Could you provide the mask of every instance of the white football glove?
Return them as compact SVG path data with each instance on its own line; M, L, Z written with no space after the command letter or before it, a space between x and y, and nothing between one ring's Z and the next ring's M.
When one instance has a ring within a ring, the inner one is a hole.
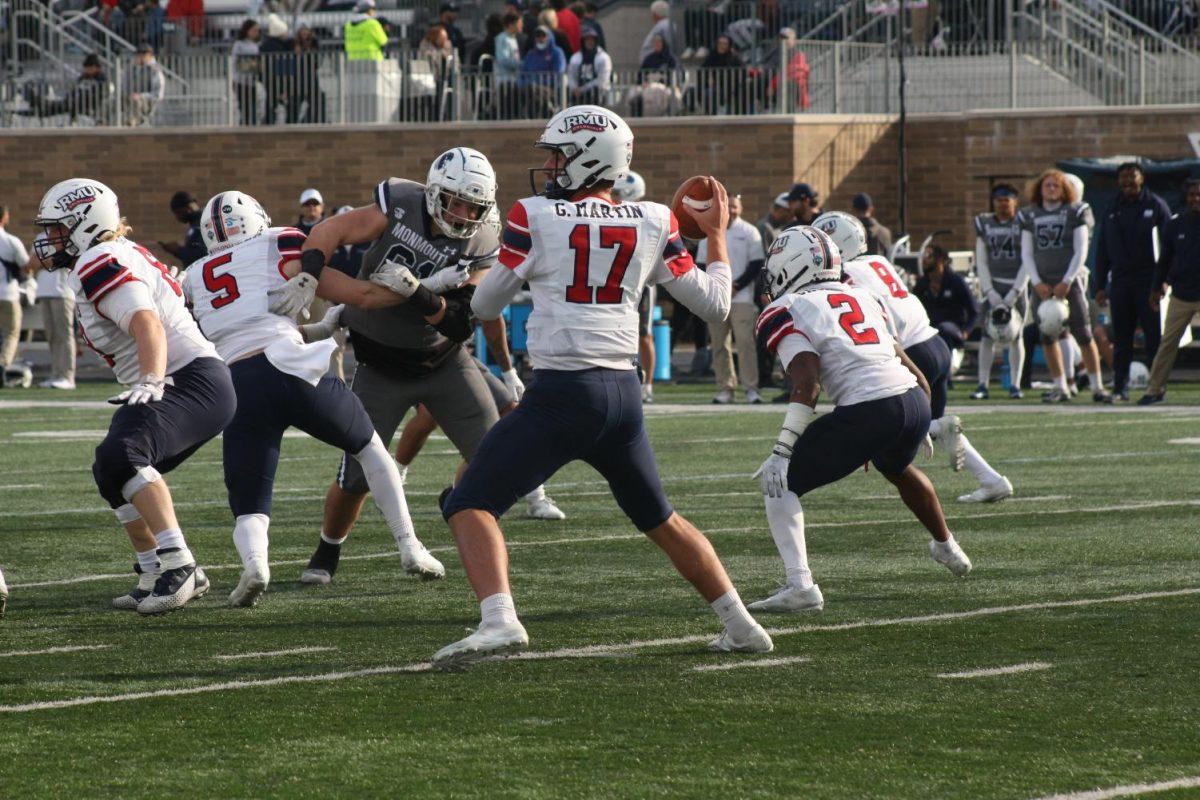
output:
M926 461L931 460L934 456L934 447L933 440L930 434L927 434L920 446L920 452Z
M510 369L502 372L501 377L505 385L513 396L515 401L519 402L525 391L525 387L518 375L514 367Z
M787 490L787 476L790 460L776 453L772 452L755 473L752 477L760 477L763 495L774 498L781 498Z
M1017 300L1018 294L1015 288L1014 288L1005 295L1003 304L1009 308L1013 308Z
M318 281L313 275L301 272L281 286L268 291L269 303L269 311L282 316L307 320L309 316L308 308L315 297Z
M991 308L996 308L1005 304L1004 299L995 289L992 289L987 292L986 298Z
M409 269L404 265L394 261L386 261L368 278L371 282L384 287L404 297L409 298L420 288L421 283Z
M108 399L109 403L116 405L139 405L163 400L166 383L164 379L155 375L146 375L139 378L139 382L119 394Z
M305 342L313 342L323 340L331 337L341 325L340 316L345 307L343 303L329 308L320 322L299 326Z
M441 270L428 277L421 279L420 283L432 292L438 294L457 288L467 283L470 278L470 273L465 262L459 262L458 266L453 268L448 267Z

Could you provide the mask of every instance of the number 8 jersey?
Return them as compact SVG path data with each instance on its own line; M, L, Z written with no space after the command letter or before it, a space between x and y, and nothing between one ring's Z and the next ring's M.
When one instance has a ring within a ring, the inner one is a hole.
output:
M212 344L204 338L185 306L180 285L168 275L167 268L146 248L124 237L92 246L78 257L71 269L68 281L76 297L79 323L85 342L113 368L117 381L132 386L141 376L137 343L128 330L134 314L142 310L152 311L159 317L166 336L168 376L197 358L218 356Z
M757 323L758 342L770 352L778 354L785 369L799 353L810 352L820 357L820 379L823 390L837 406L847 406L902 394L917 385L915 377L896 355L896 344L883 307L868 291L842 283L826 282L809 285L796 293L782 296L764 309Z

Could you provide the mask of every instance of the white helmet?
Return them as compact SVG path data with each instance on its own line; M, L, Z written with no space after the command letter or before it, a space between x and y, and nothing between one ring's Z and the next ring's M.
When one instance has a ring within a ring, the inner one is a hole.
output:
M247 194L237 191L224 191L215 195L206 202L201 215L200 226L203 239L209 253L227 249L259 235L271 227L271 219L258 201Z
M566 162L556 169L530 168L531 187L536 194L544 192L548 197L563 198L603 180L619 182L628 171L632 156L633 134L626 122L611 110L595 105L579 105L566 108L552 117L534 146L562 154ZM540 172L548 173L543 187L536 186L536 175Z
M642 200L646 193L645 181L639 173L630 170L623 177L616 181L612 191L613 197L622 202L634 202Z
M827 234L838 247L844 260L849 260L867 252L868 248L866 231L862 222L850 214L838 211L832 211L821 214L813 221L812 225Z
M69 267L78 256L92 246L101 235L115 231L120 227L121 217L117 197L109 187L95 180L76 178L60 182L47 191L40 204L35 224L46 229L45 252L47 269ZM49 228L57 225L63 225L67 230L66 235L54 235Z
M999 306L991 310L985 326L987 336L997 344L1006 345L1013 343L1021 336L1022 326L1022 319L1015 314L1012 308L1005 306Z
M480 229L490 210L494 207L497 181L493 167L482 153L471 148L456 147L441 154L430 167L425 186L426 208L435 223L447 237L468 240ZM449 202L454 199L473 205L478 212L472 217L466 217L448 212Z
M1060 336L1066 327L1069 316L1069 305L1065 299L1050 298L1040 304L1038 310L1038 321L1039 329L1044 337L1054 339Z
M786 229L774 240L768 252L765 267L767 275L767 292L776 299L787 293L794 292L811 283L840 280L842 276L842 259L838 248L825 232L810 226L797 225Z
M1145 363L1138 361L1131 361L1128 384L1129 388L1143 389L1147 387L1149 382L1149 371Z
M483 224L492 229L496 234L498 238L503 234L503 223L500 217L499 211L497 206L494 203L484 218Z

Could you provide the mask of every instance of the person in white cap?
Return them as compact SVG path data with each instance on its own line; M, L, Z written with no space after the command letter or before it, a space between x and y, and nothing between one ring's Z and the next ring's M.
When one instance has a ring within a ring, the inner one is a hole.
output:
M765 216L759 220L756 226L762 238L764 248L769 248L781 231L794 221L788 200L788 192L783 192L775 197L771 207Z
M324 217L324 202L321 194L316 188L307 188L301 194L299 199L300 213L295 227L300 230L307 236L311 231Z

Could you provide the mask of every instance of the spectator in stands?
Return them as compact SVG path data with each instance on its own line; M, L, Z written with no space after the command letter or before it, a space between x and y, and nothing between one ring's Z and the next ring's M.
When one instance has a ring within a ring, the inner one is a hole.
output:
M278 107L282 104L290 105L295 73L295 61L293 53L293 43L288 37L288 25L278 14L272 13L267 16L267 32L260 45L263 81L266 90L265 115L264 124L271 125L275 123Z
M40 93L31 93L27 98L31 108L27 111L16 112L22 115L33 115L44 117L67 114L72 122L81 117L88 117L98 125L108 124L111 117L111 101L114 90L104 70L98 54L90 54L83 60L83 69L72 90L64 98L47 102Z
M355 15L344 25L344 48L348 60L362 60L383 61L383 49L388 39L387 34L376 16L375 0L358 0L355 6Z
M536 119L547 118L557 112L558 87L567 67L564 53L553 41L550 29L540 25L534 33L534 46L524 57L518 82L525 95L525 116Z
M557 12L552 8L545 8L538 15L538 23L540 27L545 27L550 31L555 45L563 51L564 57L568 57L574 52L565 34L559 26Z
M1156 258L1165 225L1172 215L1166 202L1144 186L1145 176L1139 164L1131 162L1120 165L1117 175L1120 191L1102 218L1095 258L1095 298L1100 305L1109 304L1113 331L1114 361L1113 388L1114 400L1129 400L1128 383L1135 331L1140 326L1144 335L1147 362L1153 362L1160 340L1160 315L1150 304L1150 297L1155 285Z
M170 201L170 210L179 222L187 226L182 244L159 241L159 247L180 261L181 267L185 269L195 261L207 254L200 228L201 208L197 200L185 190L174 193Z
M428 98L433 104L424 116L425 119L440 120L444 109L442 99L451 79L452 73L457 62L456 50L444 25L436 22L427 31L418 48L418 56L428 62L434 81L435 91L432 97Z
M539 25L538 16L541 10L541 3L537 0L514 0L514 10L522 16L524 38L520 40L522 56L535 47L535 31Z
M39 384L43 388L66 390L75 390L76 348L74 332L75 297L68 280L70 273L69 269L46 270L37 256L38 240L45 240L47 234L43 233L35 238L34 247L35 255L29 258L25 266L26 274L36 274L36 303L41 313L43 331L51 354L51 376Z
M695 109L695 93L699 94L703 114L714 115L721 113L742 113L745 109L745 71L740 57L735 50L731 38L723 34L718 36L711 51L706 55L697 74L695 89L689 89L689 96L686 103L690 111Z
M565 54L572 55L580 50L582 34L580 19L568 5L566 0L550 0L550 7L556 14L557 27L565 36L569 49L564 49Z
M809 225L822 213L818 192L807 183L800 182L793 185L787 196L789 207L796 222L800 224Z
M629 96L630 111L633 116L640 117L644 115L659 116L671 113L676 91L671 80L671 74L678 66L678 62L671 52L667 43L661 36L655 36L651 52L642 62L639 74L640 85Z
M572 104L606 105L612 73L612 62L610 57L598 44L598 32L589 24L584 24L581 31L581 48L571 58L568 68L568 74Z
M1149 301L1156 312L1169 286L1171 293L1167 308L1162 341L1153 362L1145 395L1138 401L1138 405L1151 405L1163 401L1168 377L1176 359L1180 340L1195 314L1200 312L1200 179L1190 179L1186 185L1186 209L1166 222L1162 238L1162 250L1155 274L1155 288Z
M485 20L485 36L483 40L478 46L471 49L468 62L471 67L481 67L483 72L490 72L494 71L495 46L496 40L504 30L503 17L499 14L489 14ZM483 60L484 56L490 57L485 61Z
M257 22L252 19L246 19L241 26L231 50L233 78L242 125L252 126L258 124L258 82L261 71L260 46L260 28Z
M874 216L875 210L871 196L863 191L854 196L851 202L854 216L862 222L867 234L868 254L889 257L893 242L892 235L889 229L882 225Z
M791 211L787 192L776 195L769 212L757 223L757 228L761 236L764 248L768 249L784 228L792 224L794 218Z
M162 7L161 0L147 0L145 11L146 23L144 38L155 49L162 47L164 25L166 17L166 10Z
M170 0L166 12L166 17L180 25L184 26L188 31L190 40L194 42L198 41L203 37L204 29L205 12L203 0Z
M704 61L712 51L705 45L714 40L714 34L722 35L727 26L727 16L731 3L726 0L710 0L703 6L685 6L684 13L684 49L680 58L685 61L694 58Z
M293 89L289 94L287 123L303 122L314 123L322 123L326 122L325 95L321 89L319 80L320 60L319 43L311 28L303 25L297 29L293 45L295 68Z
M143 42L137 49L129 72L127 102L128 111L127 118L128 125L135 126L149 125L155 111L165 96L165 77L162 69L156 60L153 49L149 43Z
M670 6L667 0L654 0L649 8L653 23L644 40L639 52L639 61L644 61L654 50L654 38L658 35L668 46L668 50L673 50L672 46L676 39L674 27L670 19Z
M10 215L7 206L0 206L0 372L6 371L12 364L17 352L20 336L22 318L21 299L24 268L30 257L21 240L6 230Z
M790 110L806 110L810 107L809 82L811 69L807 61L806 54L795 46L797 39L795 31L791 28L786 27L780 30L779 45L780 51L787 57L787 100ZM767 103L772 106L778 99L782 104L780 75L775 74L771 79L767 89ZM778 63L779 55L768 60L767 64Z
M729 201L729 225L725 235L732 277L732 301L728 318L720 323L708 323L713 349L713 366L719 391L712 401L717 404L727 404L733 402L735 385L733 346L737 348L737 373L749 404L761 404L755 329L758 313L754 292L757 279L766 258L761 237L756 227L742 217L742 202L739 195L732 195ZM695 262L702 266L707 262L708 244L706 239L700 243Z
M913 291L925 308L932 324L952 351L961 351L978 317L978 306L964 279L951 268L949 253L941 246L933 244L925 248L921 262L923 274L918 280Z
M301 231L307 236L311 231L324 218L324 204L322 194L315 188L307 188L301 194L299 200L300 211L298 219L294 227Z
M520 43L523 21L518 13L510 11L503 17L504 31L497 37L495 47L496 51L494 72L497 96L498 114L499 119L511 119L519 115L517 84L521 66Z
M597 32L598 46L606 49L607 46L603 27L598 19L598 6L591 0L587 0L582 3L583 7L583 15L576 14L581 17L581 25L585 22L590 23Z
M450 47L455 57L462 59L465 54L466 46L466 39L462 31L456 24L459 12L456 2L443 2L439 10L439 22L447 34Z

